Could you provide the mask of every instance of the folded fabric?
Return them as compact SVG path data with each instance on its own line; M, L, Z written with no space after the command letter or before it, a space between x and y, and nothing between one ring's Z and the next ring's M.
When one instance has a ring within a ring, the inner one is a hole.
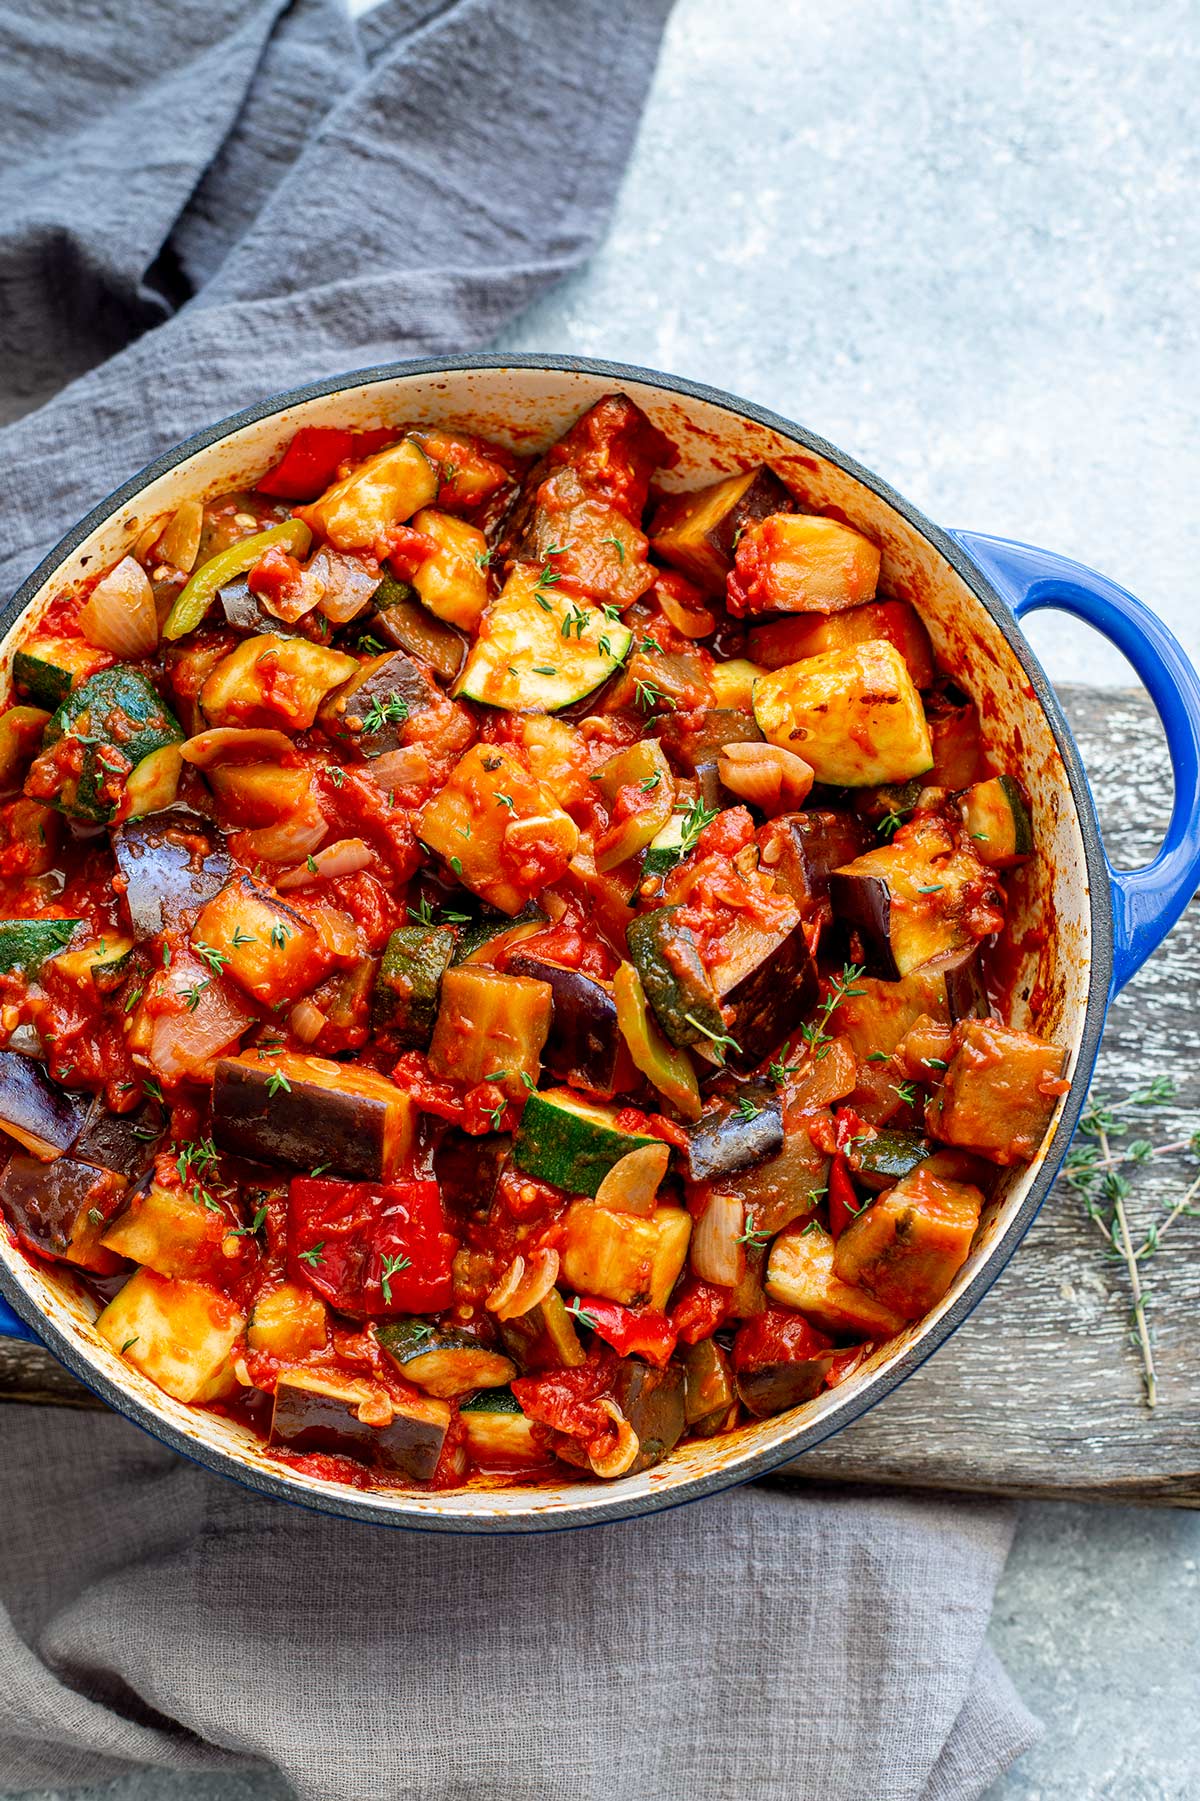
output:
M638 1523L530 1540L388 1533L271 1504L216 1481L104 1413L0 1408L0 1785L93 1785L133 1771L260 1771L262 1789L331 1801L439 1796L439 1801L679 1801L742 1795L857 1801L975 1798L1037 1730L984 1643L993 1590L1009 1544L1012 1510L985 1503L885 1499L759 1487ZM7 489L0 525L0 590L13 588L77 517L154 455L192 430L278 388L378 361L478 346L597 244L631 144L670 0L391 0L354 26L331 0L176 1L68 0L0 15L0 443Z

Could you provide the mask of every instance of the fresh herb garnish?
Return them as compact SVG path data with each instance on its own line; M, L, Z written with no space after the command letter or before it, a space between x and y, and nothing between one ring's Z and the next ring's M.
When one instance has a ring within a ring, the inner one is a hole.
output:
M391 1279L393 1275L411 1267L411 1259L405 1255L391 1256L383 1253L382 1260L381 1287L384 1301L390 1306L392 1300Z
M574 1297L571 1302L566 1304L565 1311L572 1315L579 1324L588 1330L596 1330L596 1318L586 1311L582 1306L578 1297Z
M828 1027L833 1014L845 999L860 996L865 992L853 985L865 975L865 968L848 963L840 973L830 977L830 990L822 1003L815 1021L801 1027L800 1035L809 1053L817 1060L823 1060L828 1053L832 1040Z

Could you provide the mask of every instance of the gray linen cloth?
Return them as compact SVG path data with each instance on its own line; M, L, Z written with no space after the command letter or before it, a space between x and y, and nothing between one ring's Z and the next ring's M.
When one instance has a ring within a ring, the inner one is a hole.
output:
M966 1500L906 1500L758 1487L640 1522L528 1540L389 1533L262 1501L195 1468L109 1415L9 1405L0 1411L0 1784L72 1787L155 1771L275 1770L311 1800L696 1801L747 1795L821 1801L964 1801L977 1795L1038 1733L983 1636L1013 1526L1009 1508ZM590 253L602 232L635 129L670 0L391 0L354 26L331 0L63 1L0 11L0 412L5 504L0 513L0 594L11 589L76 518L162 448L218 416L299 381L410 354L473 348Z

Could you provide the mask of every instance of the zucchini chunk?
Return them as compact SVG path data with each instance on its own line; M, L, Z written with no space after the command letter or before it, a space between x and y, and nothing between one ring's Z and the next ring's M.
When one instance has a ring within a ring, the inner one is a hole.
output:
M392 1321L378 1328L379 1343L406 1379L437 1398L448 1399L482 1388L505 1387L518 1372L511 1358L487 1347L468 1334L449 1328L437 1327L417 1318Z
M967 1149L1003 1166L1032 1158L1041 1144L1064 1088L1065 1049L1035 1035L988 1019L964 1019L957 1024L951 1040L951 1053L942 1086L926 1107L926 1129L941 1142Z
M596 844L595 867L603 872L616 868L647 847L671 818L675 792L674 775L660 745L652 739L643 739L622 750L599 767L592 779L609 808L609 825Z
M105 1223L119 1204L126 1186L125 1177L64 1154L50 1162L18 1153L10 1158L0 1177L0 1209L22 1243L42 1256L59 1258L100 1275L114 1275L123 1267L119 1256L101 1244Z
M727 582L727 607L733 615L785 612L836 613L873 600L878 582L881 559L879 548L863 534L829 517L796 513L776 513L749 525L739 538L734 569Z
M295 508L296 516L340 551L370 551L384 556L391 528L410 519L417 511L435 502L439 481L436 468L413 437L370 456L348 475L332 485L317 501Z
M46 636L31 637L13 656L12 677L16 692L27 695L36 707L54 712L72 691L112 662L110 653L94 647L81 638Z
M168 925L178 925L183 915L212 899L228 881L233 866L223 839L211 822L186 807L179 806L123 822L112 831L112 847L118 869L125 882L123 901L135 940L156 937Z
M982 862L993 868L1008 868L1027 861L1034 851L1032 824L1028 807L1017 782L1009 775L1001 775L968 787L958 798L959 810L976 854Z
M490 1388L462 1403L459 1415L473 1462L481 1468L497 1470L538 1466L551 1461L535 1440L533 1423L523 1412L510 1388Z
M145 767L160 752L154 770L161 770L165 760L173 769L166 798L172 800L180 769L177 748L185 739L182 728L140 669L118 664L93 675L65 698L45 729L43 750L30 769L25 786L26 794L86 823L108 823L129 794L127 812L148 811L158 796L147 782Z
M688 1132L688 1147L684 1155L684 1174L689 1183L719 1182L724 1193L724 1179L780 1156L784 1146L782 1107L779 1097L767 1088L747 1084L739 1093L705 1114Z
M499 913L484 913L459 927L452 964L491 964L525 939L538 932L548 923L548 917L534 903L528 902L514 919Z
M52 919L34 918L0 919L0 971L21 970L31 977L38 975L46 962L59 956L66 948L83 921L77 918Z
M916 1132L866 1127L865 1134L858 1134L847 1146L846 1155L849 1166L865 1187L880 1190L902 1179L930 1157L934 1148L925 1137Z
M453 690L454 695L512 711L552 713L586 698L620 667L632 643L632 630L599 609L566 594L543 579L544 572L523 563L513 566L502 591L486 608L465 667Z
M425 1047L429 1042L436 1020L441 982L453 956L456 940L454 928L414 926L399 927L389 938L376 978L372 1000L372 1023L376 1031L387 1031L404 1047Z
M318 717L320 725L335 742L352 745L369 759L398 749L405 742L407 721L436 705L441 698L434 685L406 653L397 649L369 659L345 685L337 689L322 705Z
M169 1189L152 1181L129 1196L123 1208L107 1225L100 1241L106 1250L156 1271L161 1276L218 1280L222 1269L222 1244L230 1224L225 1214L208 1208L183 1187Z
M149 1269L139 1269L100 1314L96 1322L96 1331L114 1350L174 1399L191 1404L222 1399L237 1387L232 1354L246 1322L229 1295L201 1282L164 1277Z
M486 966L461 966L447 970L442 979L439 1007L427 1056L432 1074L463 1083L470 1088L489 1081L516 1101L536 1085L552 1016L552 990L548 982L502 973Z
M700 1117L701 1103L696 1072L688 1053L667 1043L652 1018L638 972L630 963L622 962L614 974L613 991L619 1027L635 1067L670 1102L685 1119L694 1120Z
M666 1037L677 1047L697 1046L725 1036L726 1028L713 984L703 965L695 939L689 928L676 924L677 906L660 908L636 917L627 928L628 955L640 978L647 999Z
M622 1359L613 1383L613 1397L622 1414L638 1436L639 1453L623 1474L634 1475L660 1462L674 1449L686 1430L684 1370L677 1364L655 1367L633 1356Z
M220 1148L267 1162L278 1162L309 1170L320 1165L346 1178L387 1179L412 1150L417 1109L410 1097L377 1072L290 1052L262 1056L250 1050L235 1058L222 1058L217 1063L213 1091L213 1135Z
M686 853L685 844L687 833L687 810L673 813L666 823L648 845L642 866L642 879L658 877L667 873L681 861Z
M619 1125L616 1110L590 1102L565 1088L530 1094L513 1144L513 1159L517 1169L575 1195L595 1196L609 1170L628 1152L660 1141L651 1135L625 1130Z
M245 875L235 877L201 910L192 934L192 943L219 955L222 969L256 1000L269 1006L307 994L328 972L334 960L315 927L307 919Z
M130 937L117 936L94 939L78 948L57 952L52 959L56 971L83 989L92 988L103 995L115 992L132 970L134 943ZM0 944L3 936L3 922L0 922Z
M0 794L20 787L27 766L40 746L51 715L48 710L33 706L11 705L0 716Z
M690 1215L683 1208L660 1205L650 1217L618 1212L583 1200L573 1202L563 1218L564 1240L561 1253L563 1280L575 1290L631 1306L646 1304L655 1311L664 1312L672 1290L685 1264L692 1226Z
M754 688L755 719L768 741L800 755L813 768L818 782L834 786L858 787L903 782L932 768L933 752L921 698L897 649L880 639L806 659L759 677Z
M650 544L656 555L680 570L709 594L722 594L734 563L734 553L741 534L749 527L771 515L789 512L795 504L787 487L767 465L760 466L720 480L701 489L668 497L658 506L650 526Z
M422 561L413 573L412 584L423 605L437 618L470 633L478 624L487 603L489 550L484 532L467 521L432 508L424 508L412 519L413 527L436 544L436 552Z
M968 1255L985 1198L976 1186L936 1174L936 1161L926 1161L862 1210L841 1233L834 1248L833 1270L839 1281L862 1287L903 1320L919 1320L943 1297Z
M413 1481L428 1482L436 1471L451 1420L451 1410L445 1402L423 1397L397 1401L377 1384L328 1371L292 1370L280 1376L276 1385L269 1443L297 1453L325 1452L347 1457Z
M894 981L934 959L960 953L1003 924L1003 892L971 851L959 848L943 820L925 814L899 831L892 842L866 853L833 873L829 882L834 914L857 929L869 973Z
M782 815L760 827L757 835L761 856L760 867L774 877L776 888L797 902L803 917L831 924L830 881L831 872L867 851L872 841L870 831L853 814L815 810Z
M310 1290L285 1280L277 1287L257 1297L247 1328L247 1343L250 1348L284 1360L297 1360L325 1347L328 1339L328 1313L324 1302Z
M524 1373L557 1368L576 1368L586 1362L586 1354L580 1342L572 1319L559 1291L555 1288L539 1303L521 1315L499 1322L500 1335L505 1347Z
M803 659L847 649L873 639L891 642L902 656L914 685L919 689L929 688L935 679L934 655L928 632L914 608L905 601L882 599L831 614L799 613L753 625L748 635L749 656L765 670L776 670Z
M246 639L215 665L200 688L199 703L205 720L212 726L281 728L292 733L312 727L325 696L358 672L359 663L346 653L299 638L270 632Z
M462 756L439 793L422 808L417 829L422 842L445 860L462 883L504 914L515 915L539 891L560 878L578 846L578 829L545 787L535 780L512 754L497 744L476 744Z
M693 1345L681 1345L680 1354L685 1377L684 1409L687 1428L696 1437L705 1438L713 1436L722 1429L737 1399L729 1358L724 1349L712 1338L703 1338Z
M617 1004L612 988L577 969L568 969L519 952L508 956L506 966L509 975L537 980L550 986L552 1001L552 1019L542 1056L543 1066L558 1080L607 1098L616 1092L625 1066L624 1042L618 1022Z
M801 1313L821 1330L836 1336L882 1340L890 1337L903 1327L904 1319L865 1290L851 1285L834 1274L834 1239L816 1220L803 1225L798 1221L784 1229L773 1241L768 1258L765 1285L769 1298Z
M821 1391L833 1359L832 1342L799 1314L770 1306L740 1327L733 1343L732 1358L739 1400L756 1418L769 1416L814 1398Z
M36 1157L48 1161L63 1154L73 1146L83 1126L84 1106L77 1097L67 1093L49 1080L40 1064L27 1057L12 1051L0 1051L0 1127Z

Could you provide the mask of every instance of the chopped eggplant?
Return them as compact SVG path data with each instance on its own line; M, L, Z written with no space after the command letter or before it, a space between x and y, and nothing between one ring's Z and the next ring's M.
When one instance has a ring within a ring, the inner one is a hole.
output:
M532 902L527 904L514 919L485 907L476 917L460 925L452 961L454 965L465 963L493 963L513 946L542 929L548 922L547 916Z
M782 1149L774 1156L735 1173L722 1175L712 1180L711 1189L741 1201L743 1207L747 1248L756 1248L795 1219L811 1214L826 1191L830 1158L817 1141L812 1129L819 1120L828 1124L829 1113L791 1115L785 1112Z
M111 1275L122 1268L121 1258L100 1243L106 1222L119 1205L126 1185L124 1177L64 1155L48 1163L35 1157L18 1153L10 1158L0 1178L0 1207L22 1243L44 1256L60 1258L101 1275Z
M855 1339L885 1340L901 1329L905 1320L868 1292L843 1281L834 1273L834 1238L816 1221L791 1224L775 1238L769 1253L766 1275L766 1291L772 1300L800 1312L822 1331Z
M944 1177L929 1159L859 1212L837 1239L833 1260L834 1273L841 1281L862 1287L904 1320L918 1320L943 1297L969 1253L983 1205L983 1193L972 1184Z
M764 465L724 479L699 490L670 496L659 505L650 526L651 546L657 556L679 569L709 594L723 594L740 535L751 525L773 514L788 512L795 506L789 491L770 467Z
M452 682L459 672L467 652L467 641L456 629L431 615L416 597L416 590L390 576L384 578L374 597L375 610L369 621L371 635L423 659L443 681Z
M437 1017L440 986L454 953L456 937L453 927L412 925L398 928L390 936L375 981L372 1003L372 1020L376 1030L385 1030L405 1047L423 1047L429 1043Z
M421 1319L395 1320L377 1329L379 1342L405 1378L429 1394L446 1400L478 1389L506 1386L517 1372L513 1360L462 1331L432 1325Z
M289 1052L262 1054L253 1051L218 1061L213 1090L213 1134L219 1146L245 1156L310 1169L320 1165L348 1178L387 1179L408 1154L413 1140L416 1108L410 1097L374 1071Z
M345 1456L414 1481L429 1482L437 1468L452 1416L447 1403L427 1397L397 1401L374 1383L332 1373L305 1370L281 1374L276 1386L269 1442L297 1453L325 1452Z
M352 745L369 759L399 749L406 741L406 722L436 705L441 697L433 682L403 650L392 650L370 659L322 704L318 718L323 729L337 744Z
M681 1207L661 1206L650 1216L616 1212L589 1201L574 1201L563 1218L564 1240L561 1253L563 1280L577 1291L633 1306L647 1304L656 1311L665 1311L673 1285L684 1267L692 1226L690 1215Z
M283 636L294 635L324 643L332 634L332 627L321 613L310 611L294 622L284 620L266 610L245 579L241 578L226 584L216 593L227 625L240 634L251 636L273 633Z
M933 752L923 704L901 655L892 644L878 640L799 661L758 678L754 692L755 718L768 741L799 754L814 770L818 783L853 787L905 781L932 768Z
M548 982L499 972L487 966L462 965L447 970L442 978L439 1007L428 1054L432 1074L464 1083L468 1088L490 1081L514 1101L522 1098L537 1082L551 1021L553 990Z
M568 969L519 952L508 956L506 965L509 975L534 979L549 986L552 997L552 1022L541 1060L547 1070L560 1080L606 1098L616 1091L622 1066L624 1043L618 1022L617 1007L612 988L576 969Z
M979 771L981 744L978 712L973 701L952 684L947 683L940 686L926 698L926 708L933 758L928 780L931 784L956 791L964 789L976 780Z
M80 1098L65 1091L49 1079L38 1062L12 1051L0 1051L0 1127L36 1157L48 1162L70 1150L83 1127L84 1105Z
M296 508L296 514L340 551L371 551L386 543L394 528L437 499L438 471L416 440L409 437L366 458L342 479L334 483L316 502Z
M734 1042L725 1049L723 1061L734 1070L748 1073L798 1027L818 999L818 973L802 923L795 923L784 934L770 934L749 928L728 961L710 971L725 1023L723 1030ZM712 1058L718 1047L705 1040L697 1046L699 1054Z
M762 1418L815 1398L821 1391L833 1359L832 1342L798 1313L768 1307L741 1326L735 1338L732 1355L739 1398L750 1413Z
M567 466L575 471L583 487L610 502L630 522L639 525L647 500L651 478L658 467L670 467L676 459L675 449L628 396L614 392L596 401L536 463L523 480L521 492L505 523L504 537L497 551L500 561L517 554L530 529L541 483L555 471Z
M952 1037L949 1063L940 1091L927 1103L926 1127L939 1141L973 1151L1002 1166L1032 1158L1043 1140L1066 1083L1062 1077L1067 1055L1063 1048L1036 1035L991 1020L966 1019L959 1022Z
M637 1456L625 1471L626 1476L636 1474L662 1461L681 1439L686 1428L685 1407L685 1376L682 1368L674 1364L659 1368L631 1356L622 1359L613 1383L613 1397L622 1414L637 1435L639 1446Z
M111 1114L98 1099L92 1102L78 1138L72 1147L72 1154L76 1159L114 1172L134 1182L150 1167L168 1122L164 1110L150 1099L128 1114Z
M703 1338L694 1344L680 1347L685 1379L685 1417L688 1428L695 1437L705 1438L713 1436L723 1428L737 1399L728 1355L713 1338Z
M230 877L232 866L221 835L208 819L184 806L179 806L122 823L113 830L112 843L118 869L124 880L123 900L135 939L154 937L214 897Z
M648 542L643 533L624 513L584 486L577 471L568 467L550 474L538 487L529 527L520 549L523 559L552 571L565 590L624 611L654 584L657 572L647 561Z
M739 1093L704 1115L688 1132L688 1148L683 1154L685 1178L691 1182L718 1182L780 1156L785 1144L780 1098L767 1088L747 1084Z
M935 815L922 815L900 830L892 842L868 852L833 873L829 884L834 913L857 931L869 973L894 982L936 958L972 948L977 941L1002 927L1004 896L995 879L971 852L957 845L949 826Z
M656 722L655 728L659 742L673 762L688 775L697 776L702 768L715 762L721 749L728 744L763 742L763 733L750 712L719 706L711 709L669 712Z
M795 901L804 917L829 923L833 916L830 900L830 877L834 869L851 862L869 848L872 835L851 813L816 810L782 815L760 827L757 836L761 854L761 868L774 876L777 888Z
M228 1294L201 1282L165 1277L145 1268L138 1270L99 1315L95 1329L111 1348L177 1401L195 1403L223 1399L237 1387L233 1353L246 1321Z

